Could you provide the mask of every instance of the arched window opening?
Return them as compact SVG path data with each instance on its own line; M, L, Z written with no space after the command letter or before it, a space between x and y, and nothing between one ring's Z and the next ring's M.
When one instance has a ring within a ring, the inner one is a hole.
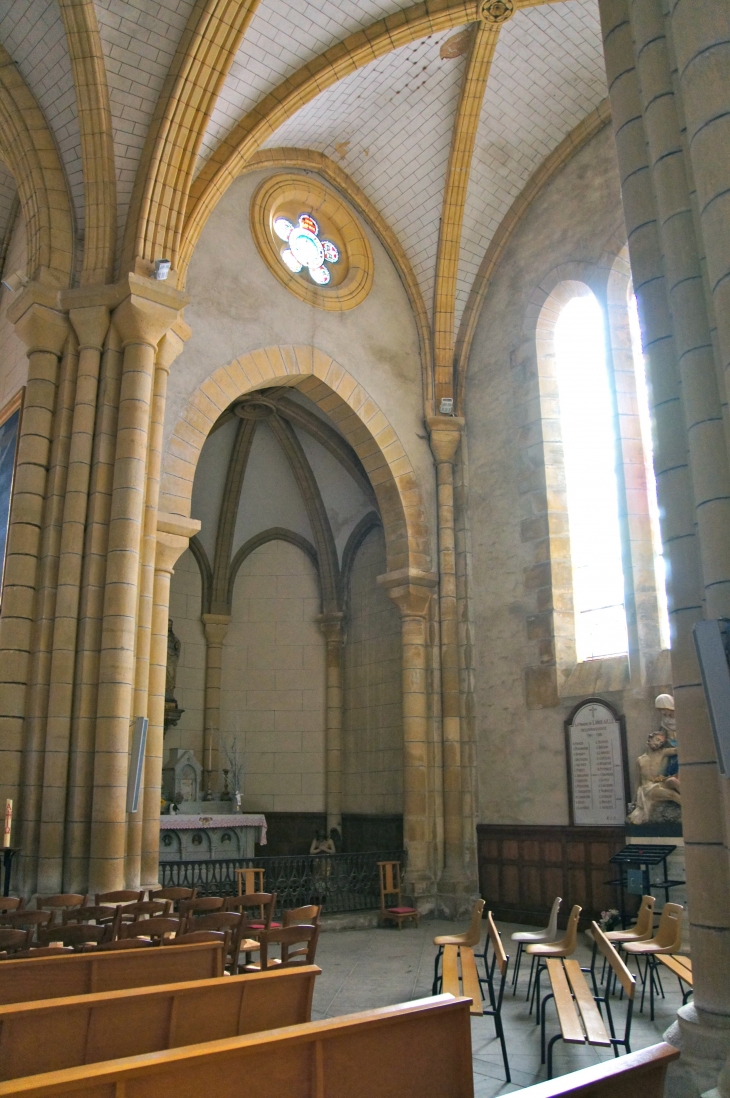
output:
M660 529L656 479L654 473L652 433L645 359L643 352L636 297L630 290L628 300L628 310L636 384L638 411L645 462L647 501L651 530L661 647L667 650L670 646L670 637L666 583L666 573Z
M578 662L624 654L628 651L617 483L613 404L606 363L603 313L593 293L573 297L562 309L555 325L554 341L568 509L576 634L576 652Z

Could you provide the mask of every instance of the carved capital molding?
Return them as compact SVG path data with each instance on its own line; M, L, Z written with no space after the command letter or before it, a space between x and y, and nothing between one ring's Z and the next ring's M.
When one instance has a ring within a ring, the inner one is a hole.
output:
M438 575L434 573L426 573L410 567L377 576L377 583L384 588L389 596L396 604L403 618L423 618L427 616L432 595L438 583Z
M123 347L132 344L144 344L156 348L163 336L179 322L181 312L190 298L172 287L168 287L153 280L130 273L118 286L120 292L119 303L113 313L113 324L120 336Z
M344 614L341 612L329 612L318 615L316 620L325 637L327 644L340 644L343 639L343 626Z
M463 417L435 415L427 417L426 424L429 431L431 448L435 459L437 463L453 463L460 441L465 422Z
M110 322L110 313L107 305L92 305L76 308L70 308L69 317L78 338L79 350L94 349L101 352Z
M159 572L167 572L171 574L178 559L188 547L190 538L200 530L201 524L198 520L165 513L158 513L157 532L157 542L155 562L155 570Z
M60 310L57 292L50 293L47 288L31 282L23 291L7 310L7 316L14 323L16 335L26 344L28 354L38 351L48 352L60 357L70 330L69 318Z

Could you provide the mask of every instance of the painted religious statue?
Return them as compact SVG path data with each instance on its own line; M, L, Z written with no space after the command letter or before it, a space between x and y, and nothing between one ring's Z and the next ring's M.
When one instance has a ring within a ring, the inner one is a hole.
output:
M640 783L632 810L627 818L627 822L635 825L664 822L678 822L681 818L681 801L674 714L674 700L670 694L660 694L654 703L661 715L660 728L652 732L647 739L647 751L639 757Z
M169 619L168 624L166 676L164 710L164 732L177 724L185 710L179 708L175 695L175 690L177 674L177 670L181 652L181 643L173 630L173 622Z

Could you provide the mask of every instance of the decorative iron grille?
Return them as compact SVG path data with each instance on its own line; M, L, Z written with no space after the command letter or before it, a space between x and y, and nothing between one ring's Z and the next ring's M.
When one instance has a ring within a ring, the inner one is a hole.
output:
M264 868L264 891L277 893L277 915L283 910L314 903L321 904L324 912L329 914L379 908L380 900L377 862L397 859L405 869L406 855L403 850L340 854L333 855L264 857L248 859L219 859L192 861L161 862L159 868L163 887L196 887L199 895L235 895L237 891L236 869Z

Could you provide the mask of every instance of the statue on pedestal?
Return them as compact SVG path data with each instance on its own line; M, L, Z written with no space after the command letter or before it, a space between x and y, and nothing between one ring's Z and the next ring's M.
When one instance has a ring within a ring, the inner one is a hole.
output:
M663 694L656 697L655 706L662 715L659 729L649 734L647 741L647 751L638 758L641 783L637 791L635 803L626 819L628 823L636 825L651 823L675 823L681 821L681 801L675 733L674 702L671 695Z
M168 626L166 676L164 710L164 731L166 732L168 728L176 725L185 711L180 709L174 695L176 682L177 669L181 651L181 643L178 637L173 633L173 622L169 619Z

